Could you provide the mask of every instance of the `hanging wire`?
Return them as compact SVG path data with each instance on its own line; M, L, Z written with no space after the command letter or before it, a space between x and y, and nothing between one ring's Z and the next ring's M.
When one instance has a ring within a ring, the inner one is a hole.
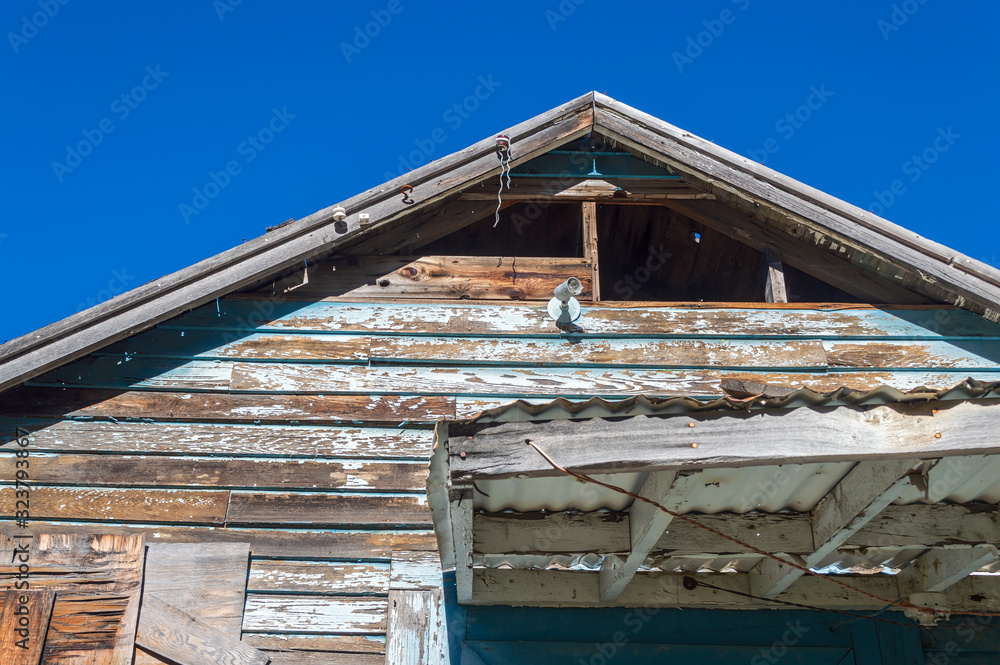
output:
M495 214L495 219L494 228L499 224L500 218L499 213L502 206L502 194L504 187L504 177L506 174L506 186L509 191L511 184L511 177L510 172L511 168L512 150L511 142L508 136L501 134L496 138L496 150L501 163L500 182L498 193L498 205Z
M588 483L591 483L644 502L677 519L736 544L754 553L773 560L806 574L826 580L850 591L875 600L882 604L911 610L933 617L945 617L951 614L995 617L1000 616L1000 612L966 611L947 611L914 604L902 599L892 600L864 590L842 581L833 576L816 572L807 567L768 552L689 517L671 510L653 500L618 486L598 480L589 476L566 469L558 464L535 443L529 439L525 439L524 443L535 449L554 469Z

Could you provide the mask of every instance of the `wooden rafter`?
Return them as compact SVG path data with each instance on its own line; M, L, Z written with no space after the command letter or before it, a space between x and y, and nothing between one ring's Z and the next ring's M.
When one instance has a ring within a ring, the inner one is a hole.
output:
M862 461L836 485L814 510L812 516L814 551L795 563L811 569L819 566L857 531L877 516L881 511L898 498L911 481L904 476L914 465L913 460ZM774 598L790 587L792 583L804 574L802 570L779 562L775 559L764 559L750 572L752 594L764 598Z
M630 550L624 559L614 555L605 556L600 572L600 593L602 602L614 602L618 598L644 561L671 521L672 516L645 502L636 500L630 509ZM673 487L676 471L651 472L637 494L675 510L682 497Z

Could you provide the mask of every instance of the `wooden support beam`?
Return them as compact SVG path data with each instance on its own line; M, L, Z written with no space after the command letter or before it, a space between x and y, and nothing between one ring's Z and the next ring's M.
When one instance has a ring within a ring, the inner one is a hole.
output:
M453 451L449 461L453 481L505 478L523 474L530 476L550 476L560 474L533 449L522 442L528 437L562 466L586 473L609 473L690 468L725 467L909 458L930 459L958 455L999 453L1000 442L994 434L1000 427L1000 402L991 400L951 403L946 401L861 408L843 406L816 410L808 407L735 413L731 412L654 417L640 416L614 422L597 419L581 421L556 420L542 423L507 423L489 426L462 439L462 458ZM583 440L602 441L601 446L579 446Z
M389 665L420 665L424 664L445 665L450 662L447 625L443 592L443 580L440 560L436 552L393 552L391 556L385 663Z
M600 301L599 254L598 249L597 204L593 202L583 202L582 207L582 229L584 258L591 264L592 290L592 300L596 302Z
M993 545L982 545L974 547L955 549L933 549L927 552L900 573L901 593L907 596L918 593L938 593L944 591L972 573L1000 559L997 547Z
M771 303L788 303L783 267L780 256L777 251L770 247L764 248L764 263L766 271L765 282L765 301Z
M631 548L625 560L613 554L605 557L600 570L600 593L602 602L613 602L617 600L670 523L672 516L650 504L636 499L630 509L630 538ZM638 494L674 510L683 497L672 491L676 471L650 472Z
M630 547L629 514L612 512L557 513L526 513L476 514L474 518L475 553L565 555L597 553L626 554ZM846 553L861 549L897 549L944 548L957 544L1000 543L1000 510L985 511L956 504L916 504L891 505L865 526L850 536L840 550ZM753 545L767 551L806 555L814 549L810 513L768 513L750 512L742 514L697 515L697 522L737 537L753 534ZM652 550L651 556L720 555L752 554L749 550L684 522L674 521Z
M860 529L900 496L911 481L905 475L914 465L913 460L862 461L825 496L812 512L812 527L815 549L805 557L795 560L797 564L811 569L818 566ZM772 559L763 559L750 573L752 594L765 598L774 598L789 588L793 582L805 574L800 570Z
M455 557L457 596L459 602L469 602L472 598L472 563L473 541L473 489L469 487L453 487L450 491L450 519Z
M515 178L510 189L505 189L502 197L504 201L573 201L612 202L616 204L653 203L670 199L685 200L714 200L715 196L693 187L688 183L677 180L617 179L595 179L583 180L571 178L559 179L531 178ZM460 201L497 201L498 180L488 180L481 186L463 191Z
M586 571L476 569L475 574L475 605L503 604L542 607L592 607L596 606L758 609L773 609L777 605L763 601L751 601L744 597L713 590L701 585L689 590L683 586L684 574L649 572L639 572L615 603L602 603L599 596L599 575ZM900 598L897 576L881 575L841 576L841 580L860 591L855 593L820 577L810 575L797 580L779 599L822 608L846 610L882 610L886 603L865 595L861 591L892 600ZM1000 577L975 576L963 579L939 596L939 605L951 612L988 611L1000 605ZM720 573L692 576L713 586L746 594L751 593L749 574Z

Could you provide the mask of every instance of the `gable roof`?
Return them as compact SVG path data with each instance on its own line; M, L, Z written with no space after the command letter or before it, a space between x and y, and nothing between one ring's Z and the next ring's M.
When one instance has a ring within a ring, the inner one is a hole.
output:
M716 200L700 202L697 210L678 200L672 203L692 218L726 228L730 233L750 237L740 226L752 218L773 241L793 248L813 246L852 262L861 274L872 273L931 300L963 307L994 321L1000 320L1000 271L917 235L905 229L594 91L502 132L511 138L515 167L594 131L613 140L640 158L682 173L686 182L714 196ZM391 228L401 228L449 198L500 173L495 137L491 137L314 214L279 227L255 239L0 346L0 390L4 390L212 300L255 283L309 260L372 238ZM348 216L342 223L333 219L336 207L344 207ZM401 196L402 186L412 186L411 199ZM360 212L371 216L363 228L359 222Z

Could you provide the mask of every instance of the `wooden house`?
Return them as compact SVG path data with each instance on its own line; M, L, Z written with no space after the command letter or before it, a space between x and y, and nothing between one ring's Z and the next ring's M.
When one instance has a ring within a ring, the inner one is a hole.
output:
M600 94L594 92L396 179L0 347L0 495L5 596L0 623L1 658L24 663L330 663L808 663L842 665L999 662L1000 567L1000 272Z

